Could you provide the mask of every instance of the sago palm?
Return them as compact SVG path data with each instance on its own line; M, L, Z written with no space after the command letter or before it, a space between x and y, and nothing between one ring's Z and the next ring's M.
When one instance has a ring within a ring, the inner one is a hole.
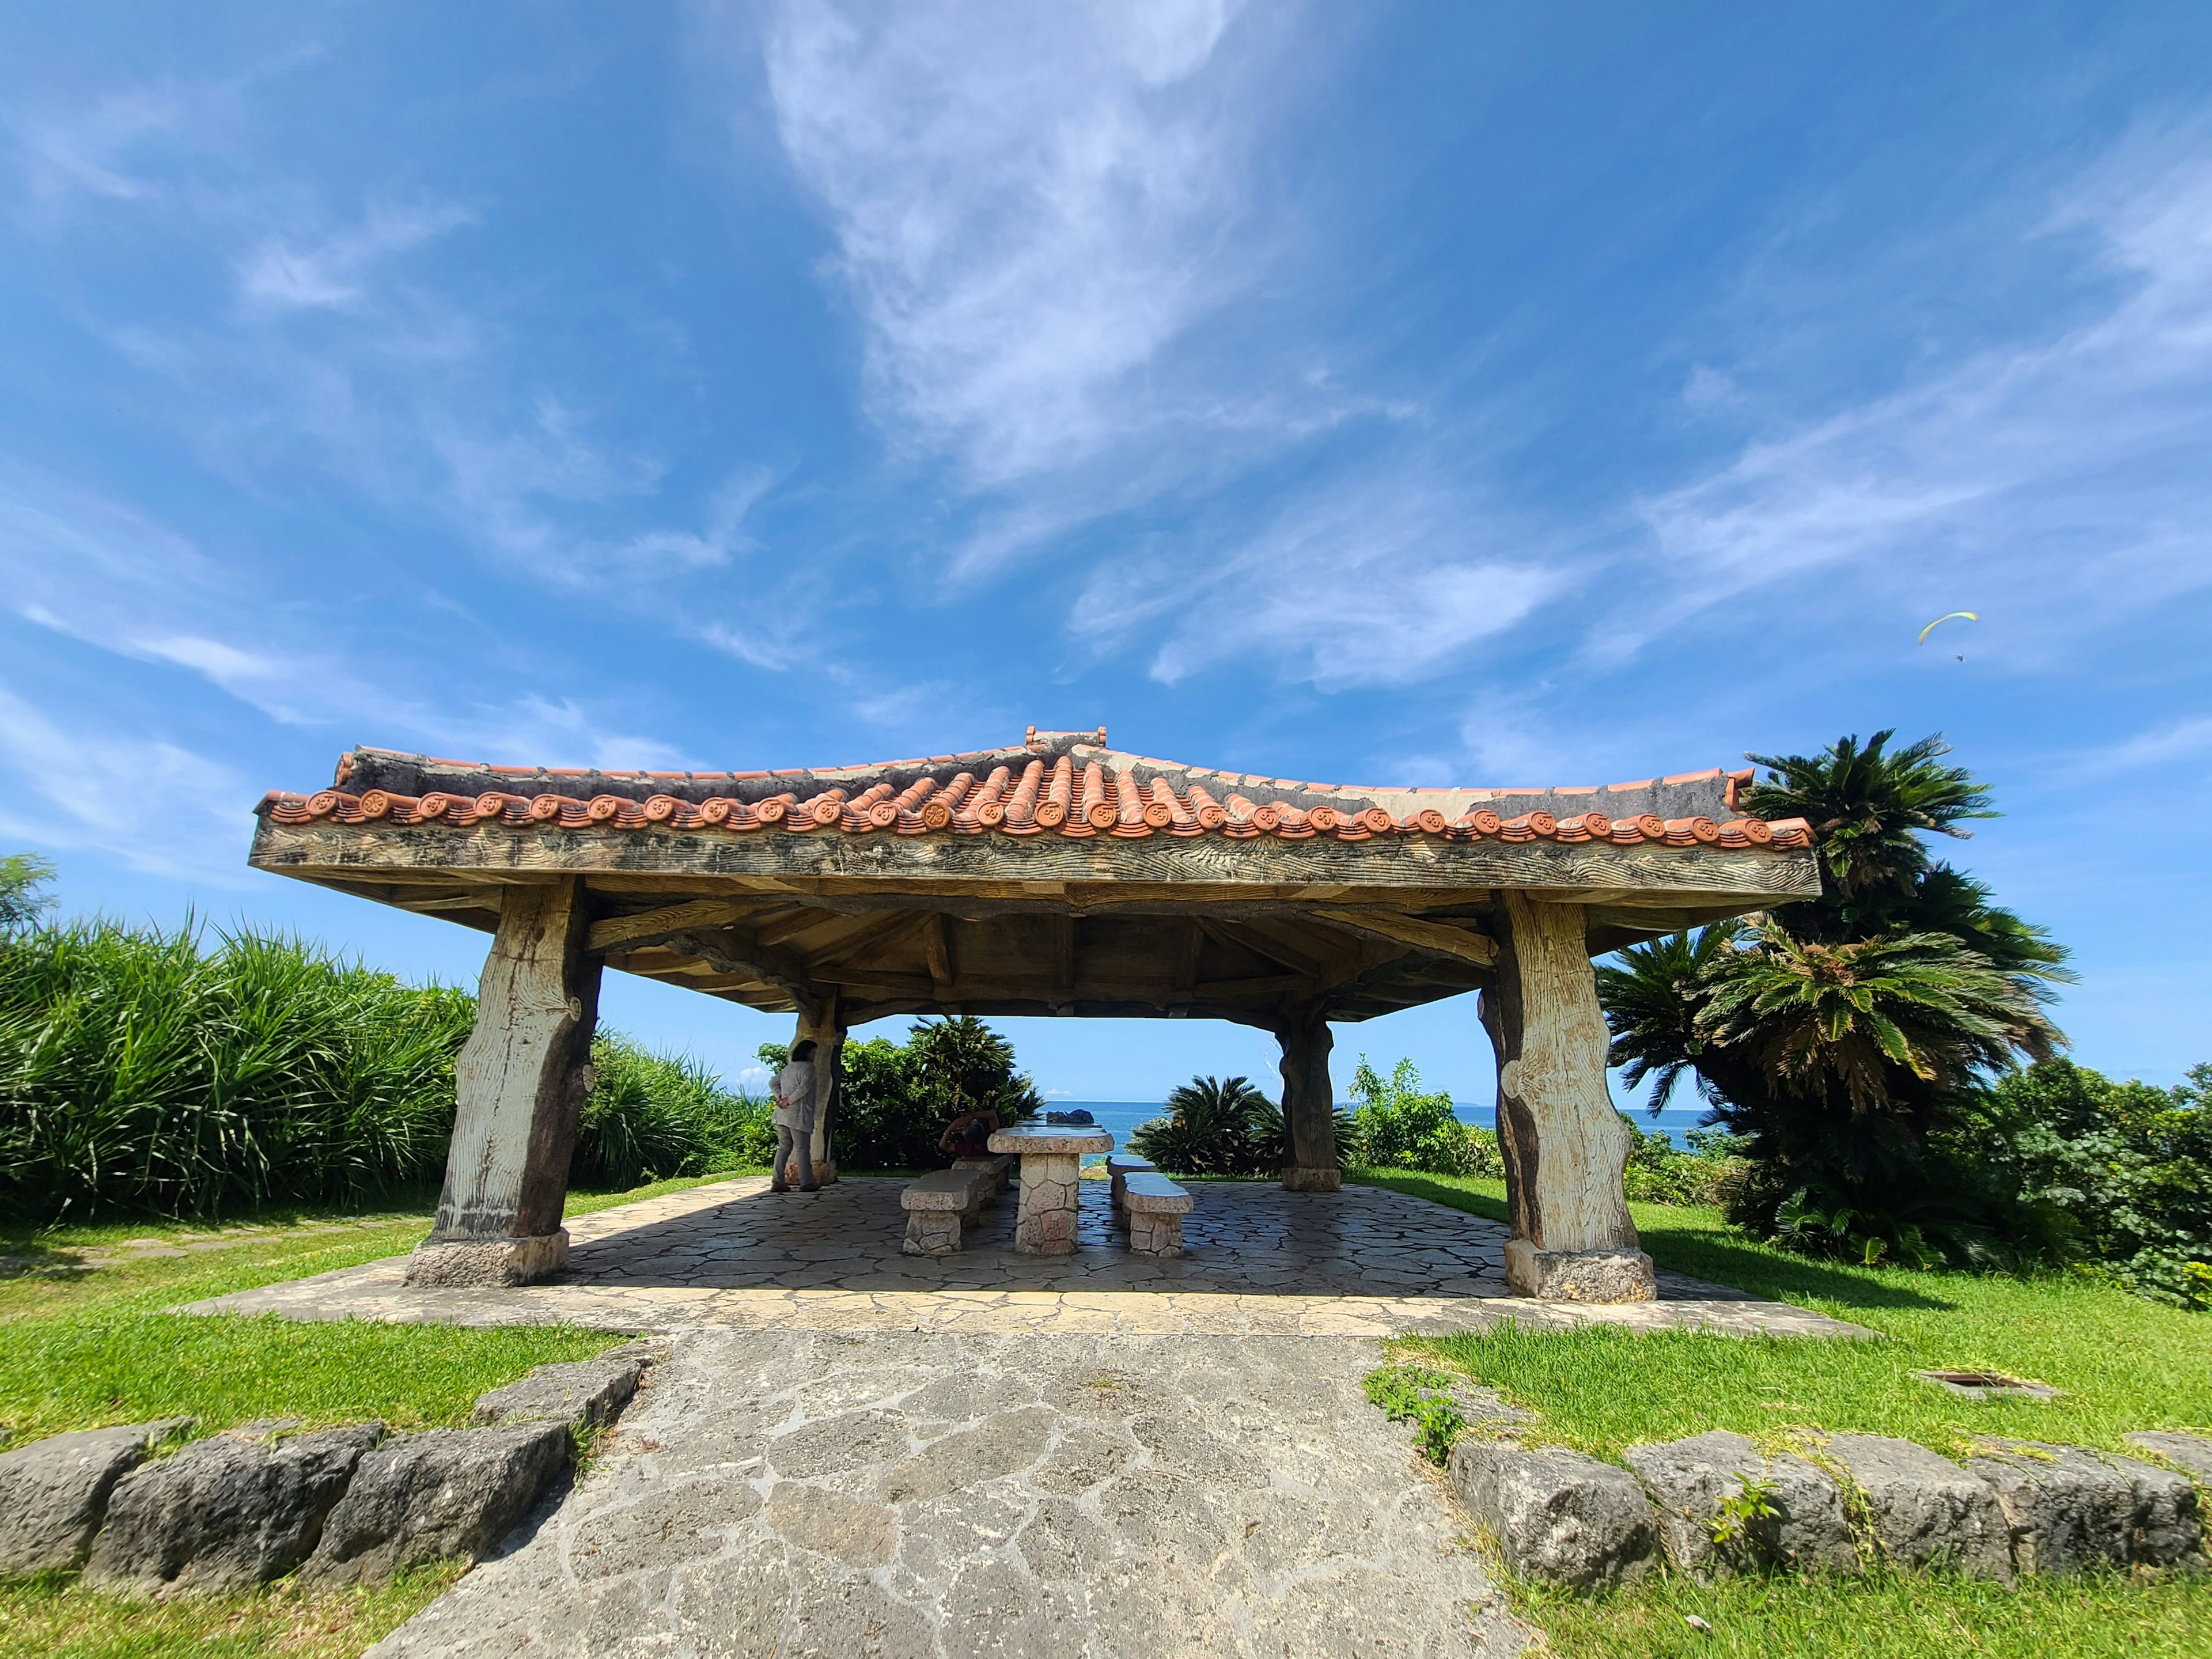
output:
M1729 947L1732 955L1708 977L1709 994L1694 1023L1696 1035L1714 1047L1739 1051L1758 1066L1771 1091L1826 1103L1846 1103L1853 1114L1898 1109L1914 1091L1905 1079L1941 1090L1959 1090L2011 1065L2015 1052L2044 1060L2064 1041L2045 1012L2038 989L1948 934L1911 933L1838 945L1799 940L1770 919L1761 919Z
M1612 1038L1607 1061L1632 1088L1652 1079L1649 1108L1655 1115L1665 1107L1686 1073L1698 1073L1709 1091L1726 1087L1712 1073L1729 1058L1697 1030L1697 1019L1710 994L1709 976L1740 931L1741 922L1730 921L1627 947L1618 953L1619 963L1604 963L1596 969L1598 991Z
M1943 764L1950 748L1937 733L1890 754L1886 748L1894 731L1883 729L1861 745L1854 734L1812 756L1751 755L1749 760L1769 769L1769 778L1751 787L1743 803L1752 814L1771 819L1802 817L1812 827L1829 889L1846 912L1857 912L1904 897L1929 862L1923 835L1967 837L1963 821L1995 817L1989 789L1964 768Z

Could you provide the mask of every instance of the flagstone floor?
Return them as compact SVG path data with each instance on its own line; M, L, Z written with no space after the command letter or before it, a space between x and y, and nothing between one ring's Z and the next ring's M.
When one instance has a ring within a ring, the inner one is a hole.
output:
M611 1330L683 1331L703 1328L968 1332L1055 1330L1097 1334L1378 1335L1486 1327L1502 1319L1553 1328L1594 1323L1851 1337L1871 1334L1861 1328L1662 1270L1660 1302L1607 1308L1515 1297L1502 1277L1503 1226L1419 1199L1376 1188L1349 1187L1339 1194L1293 1194L1270 1182L1193 1182L1197 1205L1185 1223L1186 1256L1165 1261L1132 1254L1111 1218L1105 1182L1084 1181L1078 1250L1061 1258L1016 1255L1012 1247L1016 1195L1000 1197L955 1256L904 1256L899 1178L848 1176L815 1194L770 1194L764 1177L743 1177L597 1212L568 1223L573 1243L568 1270L550 1284L507 1290L413 1290L403 1285L404 1257L197 1303L185 1311L488 1325L566 1322Z

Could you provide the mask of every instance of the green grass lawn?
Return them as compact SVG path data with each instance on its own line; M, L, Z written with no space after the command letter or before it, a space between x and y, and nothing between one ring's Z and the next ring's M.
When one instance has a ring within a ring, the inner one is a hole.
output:
M395 1431L465 1423L476 1396L544 1363L586 1358L623 1340L623 1334L541 1327L488 1329L176 1315L165 1310L181 1303L352 1266L410 1250L429 1225L423 1210L342 1216L308 1211L259 1215L250 1224L172 1224L143 1220L40 1231L0 1229L0 1255L15 1259L0 1283L0 1419L17 1444L64 1431L174 1415L193 1416L202 1434L257 1418L294 1418L308 1426L378 1419ZM0 1586L0 1656L48 1654L88 1659L174 1654L324 1656L357 1653L430 1600L453 1575L447 1570L370 1590L306 1597L287 1583L250 1595L147 1607L84 1593L62 1579ZM568 1216L699 1185L718 1176L662 1182L621 1194L571 1194ZM115 1251L128 1241L153 1241L185 1253L99 1261L88 1253Z
M1539 1414L1533 1435L1617 1462L1626 1446L1725 1428L1772 1442L1797 1433L1849 1431L1895 1435L1954 1455L1976 1434L2039 1438L2123 1450L2126 1431L2159 1427L2212 1431L2212 1320L2080 1279L1858 1267L1796 1257L1735 1234L1711 1210L1631 1205L1645 1247L1660 1266L1817 1310L1880 1333L1875 1341L1738 1337L1686 1332L1634 1334L1607 1326L1561 1334L1515 1327L1394 1344L1401 1356L1463 1371ZM1649 1585L1593 1601L1516 1591L1521 1612L1546 1630L1560 1652L1578 1656L1847 1654L1883 1659L1960 1655L2212 1654L2212 1577L2145 1584L2124 1578L2026 1582L2017 1593L1942 1579L1895 1577L1841 1584L1782 1577L1704 1590L1668 1574ZM1358 1172L1354 1177L1500 1221L1506 1218L1502 1182L1391 1172ZM1993 1369L2058 1388L2056 1401L1974 1401L1943 1392L1913 1375L1917 1370ZM1709 1635L1685 1622L1692 1613L1714 1626Z

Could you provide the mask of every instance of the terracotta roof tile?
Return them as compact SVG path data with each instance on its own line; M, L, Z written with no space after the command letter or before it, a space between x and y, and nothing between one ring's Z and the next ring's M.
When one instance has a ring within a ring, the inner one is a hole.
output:
M1304 839L1324 836L1353 843L1395 835L1494 841L1794 850L1812 844L1802 818L1770 823L1742 815L1736 798L1753 774L1715 769L1622 784L1535 789L1398 788L1294 781L1188 766L1103 749L1104 733L1039 732L1033 727L1019 747L839 769L631 773L491 765L362 749L341 757L334 787L309 795L270 791L258 810L277 822L477 828L807 833L1097 836ZM1620 815L1579 809L1599 797L1636 797Z

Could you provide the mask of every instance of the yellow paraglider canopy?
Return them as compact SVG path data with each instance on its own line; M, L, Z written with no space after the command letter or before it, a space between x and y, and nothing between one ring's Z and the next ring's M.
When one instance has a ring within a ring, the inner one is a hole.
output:
M1959 611L1940 617L1929 623L1920 630L1917 643L1923 644L1930 633L1943 622L1960 618L1979 621L1978 614L1969 611Z

